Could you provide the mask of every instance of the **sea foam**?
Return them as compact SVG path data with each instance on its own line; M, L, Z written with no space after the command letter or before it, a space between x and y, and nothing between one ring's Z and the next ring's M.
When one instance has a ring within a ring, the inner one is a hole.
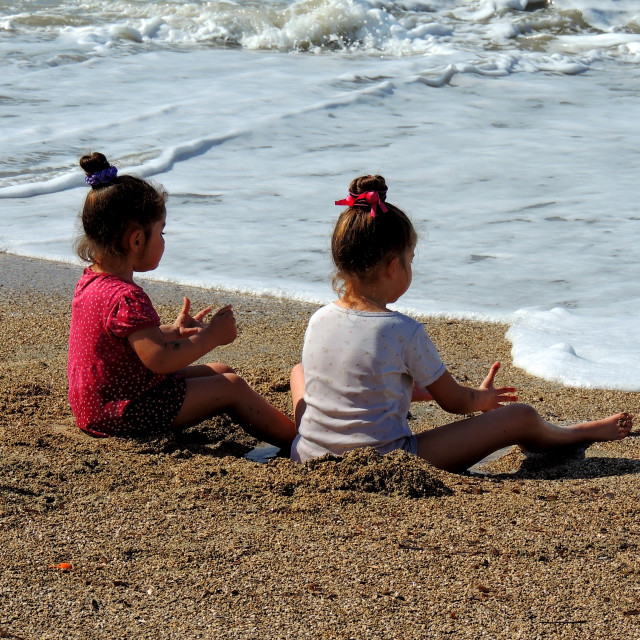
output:
M72 244L86 188L77 160L85 151L103 150L122 172L133 172L163 185L169 191L166 251L155 279L322 302L332 298L329 236L339 210L334 204L356 174L380 172L390 181L389 199L409 213L419 232L412 287L398 304L415 314L506 322L517 365L544 377L579 386L640 389L632 367L639 354L637 304L640 294L637 194L637 95L640 90L638 12L634 2L486 0L374 1L357 0L234 2L42 2L0 4L0 110L3 155L0 159L0 250L73 262Z

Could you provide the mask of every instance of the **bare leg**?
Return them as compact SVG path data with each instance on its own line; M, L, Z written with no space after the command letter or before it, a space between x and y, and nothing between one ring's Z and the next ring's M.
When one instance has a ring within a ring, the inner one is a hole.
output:
M554 447L590 442L621 439L628 435L632 426L632 415L624 413L618 414L599 420L563 427L544 421L534 408L523 404L513 404L473 417L445 425L417 435L418 445L418 455L437 467L451 471L458 471L466 469L494 451L509 445L519 445L525 449L533 451L547 450Z
M205 377L227 373L235 373L235 370L229 366L218 362L212 362L201 365L192 365L182 369L178 372L185 378Z
M300 362L292 369L290 385L293 405L296 428L298 428L303 414L306 408L306 402L304 401L305 385L304 374L302 365Z
M231 372L213 372L208 375L196 377L185 376L187 388L184 402L171 427L178 429L200 422L223 410L232 411L238 418L246 430L257 438L279 446L290 446L296 434L295 426L292 420L280 412L249 386L244 379Z

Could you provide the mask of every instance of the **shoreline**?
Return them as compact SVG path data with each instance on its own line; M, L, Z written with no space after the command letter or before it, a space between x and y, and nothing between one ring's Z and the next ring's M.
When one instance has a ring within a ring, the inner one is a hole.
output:
M638 638L640 572L636 567L640 541L636 504L640 498L640 439L636 433L621 441L594 444L548 455L526 456L514 449L482 468L485 475L450 475L399 451L383 458L365 449L341 460L295 464L281 457L261 464L243 458L257 444L224 414L179 434L143 441L91 438L75 427L66 398L66 344L71 296L81 268L0 253L0 550L4 565L0 578L0 637L53 639L118 638L346 638L500 638L564 638L569 629L593 637ZM299 359L306 322L318 305L145 281L144 285L164 322L173 320L186 294L195 308L233 303L240 331L236 342L216 351L215 357L231 365L274 404L290 415L289 370ZM495 359L503 362L498 382L517 386L522 401L532 403L545 418L558 422L573 422L627 410L637 415L638 394L569 388L532 377L512 366L504 325L427 319L427 330L455 378L478 385ZM419 432L453 419L427 403L412 408L412 428Z

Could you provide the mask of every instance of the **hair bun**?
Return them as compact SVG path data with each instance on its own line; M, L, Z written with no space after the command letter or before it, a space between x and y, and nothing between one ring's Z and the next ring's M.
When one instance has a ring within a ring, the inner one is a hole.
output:
M79 163L84 172L89 176L109 168L111 166L106 157L101 153L95 152L81 157Z
M387 187L386 182L384 177L380 175L367 175L355 178L351 183L349 187L349 192L356 194L371 192L371 191L378 192L387 192Z

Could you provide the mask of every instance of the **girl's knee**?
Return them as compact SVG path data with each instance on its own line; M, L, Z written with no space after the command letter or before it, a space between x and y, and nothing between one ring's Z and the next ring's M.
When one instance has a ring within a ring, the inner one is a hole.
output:
M528 428L537 428L541 423L541 417L535 408L530 405L522 403L515 403L504 408L509 408L513 415L513 419L518 425L522 425Z
M246 399L247 395L255 392L246 380L234 372L232 373L225 373L221 376L226 380L228 392L230 397L234 397L237 399Z
M241 386L248 386L247 382L240 376L236 372L232 370L232 371L222 373L221 375L228 381L228 383L236 387Z
M234 374L237 372L233 368L225 364L217 362L212 362L205 365L210 368L214 375L221 374Z

